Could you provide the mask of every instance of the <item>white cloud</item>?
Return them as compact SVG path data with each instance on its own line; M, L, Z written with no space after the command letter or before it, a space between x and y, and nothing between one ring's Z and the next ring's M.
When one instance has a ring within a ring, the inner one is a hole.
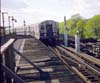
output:
M98 4L100 7L100 2Z
M26 2L23 0L2 0L1 3L3 8L15 9L26 8L28 6Z
M94 1L88 0L74 0L73 3L73 5L72 9L73 7L72 12L73 14L78 13L79 13L84 17L91 17L96 14L100 14L100 5L98 4L100 1L98 0L92 0Z

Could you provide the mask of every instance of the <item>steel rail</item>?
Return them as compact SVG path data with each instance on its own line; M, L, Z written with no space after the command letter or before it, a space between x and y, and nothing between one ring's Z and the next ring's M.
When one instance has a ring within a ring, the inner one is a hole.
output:
M61 59L61 61L63 61L66 66L69 67L73 72L75 72L78 76L81 77L86 83L93 83L91 80L88 79L88 77L86 77L83 73L80 72L80 70L78 70L78 68L77 68L78 66L76 67L75 66L72 66L67 63L66 60L64 60L65 57L63 57L63 56L58 49L58 48L56 48L56 51L57 52L56 55ZM84 63L84 61L82 61L82 63L80 64L85 65L88 69L86 69L87 70L90 69L94 71L97 73L98 71L93 68L90 66L88 64ZM96 78L99 79L99 77ZM74 60L73 62L75 62ZM100 80L97 80L100 81ZM78 59L79 60L79 59ZM82 60L82 59L81 60ZM71 60L72 61L72 60ZM78 61L79 62L79 61ZM84 70L85 70L85 69ZM99 72L100 73L100 72Z
M100 71L100 60L94 57L80 52L80 53L77 52L73 49L68 47L62 46L60 46L71 52L72 53L73 53L82 59L84 59L86 63L90 65L92 66L90 67L93 67L99 71ZM86 58L84 58L84 57L85 57Z
M63 59L62 55L57 48L54 48L54 51L51 47L51 50L55 53L57 57L59 57L62 62L67 66L64 67L68 67L72 72L75 72L72 74L76 74L84 80L84 82L89 83L93 83L87 79L78 69L73 66L71 66Z
M71 57L76 60L81 64L82 64L88 68L93 71L97 74L100 75L100 71L97 70L86 63L85 62L82 58L78 57L77 55L72 53L69 51L68 51L65 49L59 46L57 48L61 50L66 54L67 54Z
M94 57L87 54L81 53L76 52L74 49L69 48L62 45L62 47L63 47L67 50L73 53L82 58L95 64L99 66L100 66L100 60Z

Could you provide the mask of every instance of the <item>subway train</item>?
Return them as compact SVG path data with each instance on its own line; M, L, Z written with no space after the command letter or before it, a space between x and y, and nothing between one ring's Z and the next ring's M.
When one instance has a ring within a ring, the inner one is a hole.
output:
M50 44L53 44L57 42L59 35L59 33L58 22L51 20L45 20L47 21L43 21L39 23L33 25L33 34L35 38L36 36L36 38L41 40L42 42Z

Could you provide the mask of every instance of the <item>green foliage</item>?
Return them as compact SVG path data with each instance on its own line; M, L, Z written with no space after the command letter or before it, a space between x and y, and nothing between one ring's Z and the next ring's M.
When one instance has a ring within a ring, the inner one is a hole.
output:
M64 22L60 22L59 25L59 32L62 33L63 33Z
M72 35L73 37L76 33L77 31L77 27L76 29L77 25L77 21L78 22L80 18L73 18L75 19L72 18L67 21L68 34Z
M82 18L79 14L75 14L77 15L73 15L69 20L67 20L66 24L67 22L67 29L66 29L68 34L74 36L77 32L78 30L82 38L96 38L100 39L100 15L96 15L93 17L89 19L82 19ZM59 23L60 33L63 33L64 29L63 31L64 26L64 22L60 22L62 23Z
M84 36L87 38L91 37L96 38L100 38L100 15L97 15L87 21L85 28L86 32L85 30L84 34L88 34Z
M79 31L79 32L81 36L81 38L84 38L84 33L85 29L84 28L85 24L85 20L83 19L79 19L77 23L76 24L76 30ZM75 31L75 33L76 33L76 32Z

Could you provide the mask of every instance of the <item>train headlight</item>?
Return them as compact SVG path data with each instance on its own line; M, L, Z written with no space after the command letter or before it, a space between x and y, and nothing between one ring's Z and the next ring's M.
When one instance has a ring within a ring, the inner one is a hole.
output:
M46 33L44 33L44 36L46 36Z
M56 34L57 33L54 33L54 37Z

